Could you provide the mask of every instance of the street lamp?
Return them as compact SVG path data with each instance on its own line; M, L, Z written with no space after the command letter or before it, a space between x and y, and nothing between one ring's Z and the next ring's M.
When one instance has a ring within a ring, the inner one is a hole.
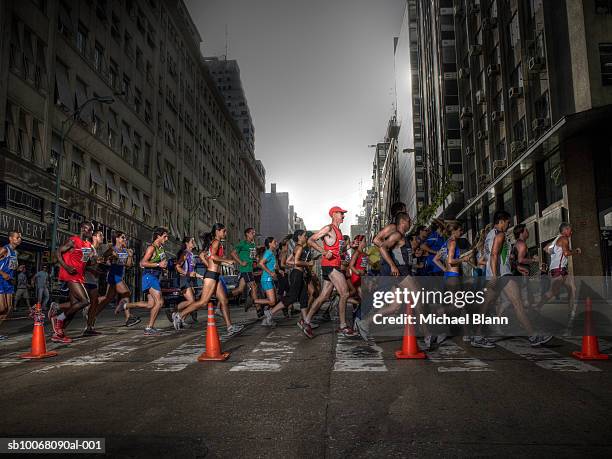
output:
M55 253L57 246L57 233L59 206L61 182L62 170L62 159L65 139L68 135L78 117L87 104L93 101L106 104L112 104L115 99L111 96L97 96L87 100L74 111L73 115L62 121L62 129L60 141L60 150L58 153L59 156L57 161L56 172L55 195L55 200L53 221L51 239L51 254Z

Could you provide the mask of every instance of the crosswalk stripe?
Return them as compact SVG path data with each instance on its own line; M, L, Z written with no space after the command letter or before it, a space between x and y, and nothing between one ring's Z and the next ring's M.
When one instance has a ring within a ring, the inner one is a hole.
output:
M565 357L549 348L543 347L531 347L528 341L516 338L512 338L507 340L501 340L496 342L497 346L501 347L528 360L545 369L554 371L569 372L577 372L600 371L600 369L588 364L570 357Z
M367 344L360 339L352 339L339 334L336 341L335 360L333 371L344 372L383 372L388 371L383 359L383 350L379 346Z
M494 371L487 363L475 357L471 357L466 350L452 341L448 340L440 345L437 349L431 351L427 351L427 358L432 362L440 365L437 369L440 373L451 372L487 372Z
M246 359L229 369L229 371L277 372L281 370L283 364L289 361L295 350L298 342L294 334L282 334L276 331L272 331L257 346L251 353L253 356Z

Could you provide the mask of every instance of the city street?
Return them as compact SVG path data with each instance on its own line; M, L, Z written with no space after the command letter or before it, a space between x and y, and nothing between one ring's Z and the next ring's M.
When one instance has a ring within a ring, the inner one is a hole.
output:
M255 323L253 311L233 310L235 320L248 324L242 335L226 340L224 327L220 327L224 350L233 352L227 362L198 363L195 358L204 350L203 320L186 331L176 332L162 315L157 323L166 329L161 337L144 337L140 325L129 330L107 309L98 325L104 336L77 339L70 345L46 344L60 355L40 361L24 361L16 357L28 349L32 325L30 320L12 320L4 326L11 339L0 344L0 381L3 388L1 430L5 436L58 437L105 437L107 452L116 457L280 457L531 456L611 455L612 365L608 362L585 363L568 357L580 341L555 339L545 348L531 349L522 338L503 340L494 350L473 349L459 338L448 341L422 361L395 360L394 351L401 343L394 339L370 347L361 340L336 337L329 322L317 329L313 341L303 337L294 320L280 319L273 330ZM82 322L80 317L67 330L74 337ZM601 340L602 351L611 352L611 340Z

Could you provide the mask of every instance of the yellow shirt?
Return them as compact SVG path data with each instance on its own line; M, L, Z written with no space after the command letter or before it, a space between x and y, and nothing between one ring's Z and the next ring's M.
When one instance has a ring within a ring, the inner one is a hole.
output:
M380 265L381 257L379 248L373 245L366 248L365 252L368 257L368 263L373 270L380 270Z

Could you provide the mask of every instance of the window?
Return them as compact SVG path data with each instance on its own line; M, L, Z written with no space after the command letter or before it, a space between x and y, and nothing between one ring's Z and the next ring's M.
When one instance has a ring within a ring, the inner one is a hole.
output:
M541 97L536 100L535 104L535 113L537 118L549 119L549 94L547 90Z
M127 98L129 96L130 86L131 82L129 77L125 74L123 74L123 76L121 90L123 94L122 95Z
M534 173L530 173L523 177L521 181L521 216L522 220L524 220L535 214L536 188L535 190Z
M135 61L136 69L142 72L143 68L143 54L142 50L138 47L136 47L136 56Z
M81 166L75 162L72 162L71 170L70 183L73 187L80 188L81 176Z
M104 57L104 48L97 42L96 42L94 50L94 67L98 72L102 71L102 65Z
M516 141L525 140L525 120L523 116L513 127L513 132L514 140Z
M599 45L600 61L601 65L602 81L602 85L607 86L612 86L612 43L601 43Z
M77 28L76 42L76 46L79 51L81 54L85 54L87 49L87 43L88 31L83 25L79 23L78 30Z
M563 193L562 188L565 182L560 159L560 153L556 152L546 160L545 160L543 168L544 172L545 194L545 200L547 207L563 198Z
M6 206L10 208L28 211L39 216L42 212L42 200L34 195L8 185L6 185Z
M596 14L605 15L612 15L612 0L595 0L595 12Z
M137 88L135 88L134 104L136 112L140 114L140 112L142 105L142 92Z
M144 175L148 177L150 172L151 150L151 145L145 142L144 159L143 169Z
M512 48L516 48L519 42L520 31L519 30L519 21L518 14L515 12L510 22L509 28L510 36L510 40Z
M116 88L118 80L118 76L117 65L111 58L109 68L109 84L112 88Z
M142 145L142 141L141 136L137 133L135 131L134 135L134 139L133 152L132 163L134 167L134 168L139 169L140 167L140 161Z

